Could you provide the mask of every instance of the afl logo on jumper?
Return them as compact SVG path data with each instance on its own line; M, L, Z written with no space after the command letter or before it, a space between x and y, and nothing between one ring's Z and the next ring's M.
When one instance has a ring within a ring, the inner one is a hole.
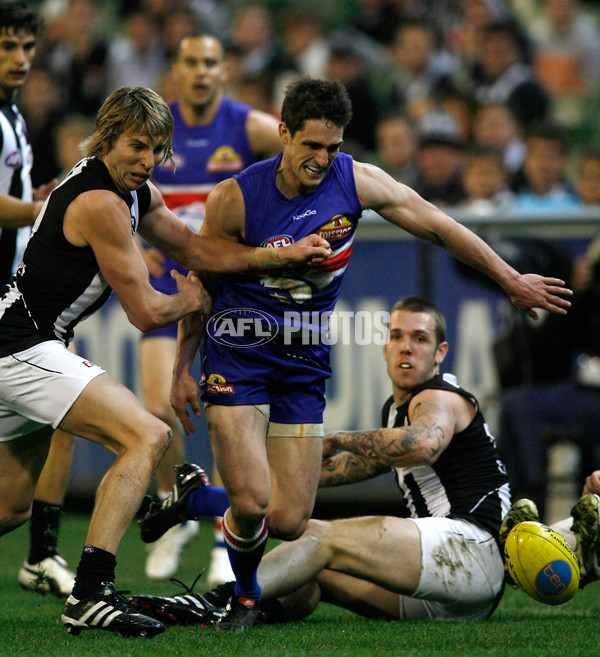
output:
M317 232L318 235L324 239L329 240L334 240L341 239L350 234L353 229L353 225L352 224L345 215L335 215L330 221L322 226Z
M209 158L206 165L206 170L211 173L226 172L232 172L241 171L244 167L244 162L238 153L230 146L220 146Z
M8 155L5 160L6 165L11 168L17 168L22 166L22 155L19 150L15 150Z
M226 379L222 376L218 374L213 373L208 376L206 383L206 391L212 393L234 393L234 387L230 384L226 384Z
M289 235L278 235L280 236L275 236L263 241L260 246L262 247L271 248L283 247L291 245L295 240Z

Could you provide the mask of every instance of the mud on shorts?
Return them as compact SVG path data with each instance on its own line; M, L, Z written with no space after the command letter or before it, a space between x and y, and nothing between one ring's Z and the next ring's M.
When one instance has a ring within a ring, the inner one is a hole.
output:
M465 520L442 517L409 519L419 527L422 551L422 573L418 588L412 596L400 595L400 619L426 618L436 620L474 620L487 618L494 609L503 590L504 566L497 543L489 532Z
M68 411L91 380L103 373L103 369L78 355L69 351L60 340L45 341L28 349L5 357L0 358L0 442L10 441L48 426L56 429Z

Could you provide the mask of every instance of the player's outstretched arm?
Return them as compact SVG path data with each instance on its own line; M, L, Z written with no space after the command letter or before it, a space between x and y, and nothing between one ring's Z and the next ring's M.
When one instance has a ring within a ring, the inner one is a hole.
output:
M372 208L385 219L414 235L444 248L456 258L482 272L497 282L506 292L515 306L537 320L536 308L564 315L571 304L569 300L573 292L558 278L545 277L534 274L521 274L507 263L473 232L421 197L412 189L396 181L380 169L369 164L355 163L355 176L358 194L363 208Z
M327 457L323 459L321 472L319 482L319 487L329 487L359 482L370 479L390 471L388 466L382 465L365 456L361 456L348 452L341 452L331 457ZM329 443L330 438L336 434L327 434L324 438L325 442Z
M331 255L329 244L320 237L313 235L287 247L270 248L243 246L241 237L245 218L243 195L236 180L230 179L221 183L212 191L207 200L205 221L220 227L211 231L211 236L195 234L167 208L157 188L149 182L152 196L150 209L140 222L139 233L160 250L190 270L214 273L232 273L260 269L270 269L285 266L296 266L321 263Z
M409 408L410 426L394 428L383 428L365 431L346 431L327 434L324 439L322 458L326 459L334 456L339 449L368 459L381 467L391 468L433 464L450 443L459 422L463 425L469 421L465 408L468 402L455 393L437 390L427 389L413 396Z

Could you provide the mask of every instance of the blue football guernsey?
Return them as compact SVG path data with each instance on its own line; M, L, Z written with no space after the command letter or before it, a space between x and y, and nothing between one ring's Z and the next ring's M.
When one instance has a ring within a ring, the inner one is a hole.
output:
M314 192L288 199L276 187L276 173L282 154L252 166L235 176L244 196L246 214L245 243L252 246L275 247L290 244L310 234L319 234L329 241L333 252L331 257L320 266L291 271L273 270L221 276L207 332L203 367L204 381L204 398L212 403L226 405L271 403L271 420L284 423L321 422L324 403L324 381L331 375L328 343L319 339L326 330L328 315L333 311L340 292L341 282L351 254L356 227L362 211L354 181L353 160L348 154L339 153L323 181ZM310 395L309 403L301 401L304 394Z

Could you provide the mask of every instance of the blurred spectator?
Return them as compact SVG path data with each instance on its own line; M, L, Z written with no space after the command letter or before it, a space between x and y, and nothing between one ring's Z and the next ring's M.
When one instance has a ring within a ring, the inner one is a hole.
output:
M185 37L199 30L199 26L194 13L185 3L181 3L178 7L166 12L159 25L162 26L161 32L167 63L170 63L176 51L179 42Z
M452 60L448 54L440 49L434 29L430 21L423 19L408 19L401 23L394 33L394 37L389 49L394 85L390 101L393 106L397 106L413 120L418 120L426 112L422 109L424 102L427 110L431 109L429 105L429 98L450 85L450 76L452 68Z
M558 212L579 206L580 202L566 180L566 163L568 145L566 132L562 127L549 123L542 123L533 128L526 137L526 156L524 161L523 170L525 177L525 185L517 194L515 201L514 208L521 211L533 211Z
M522 166L525 158L526 146L521 134L520 126L510 108L502 103L490 103L479 107L475 115L473 123L473 138L475 142L500 149L503 154L505 167L511 179L515 176Z
M351 41L343 40L341 36L332 39L330 52L326 68L326 78L333 80L338 80L346 87L352 103L353 113L352 120L344 132L344 142L343 151L352 153L357 158L364 157L364 151L375 150L375 126L379 113L379 105L370 85L369 78L369 71L366 66L360 52Z
M151 17L143 12L138 11L128 14L123 20L123 34L110 43L106 66L105 95L123 86L145 86L157 90L162 73L166 70L165 48L160 40L159 33Z
M411 187L415 186L417 179L417 172L415 160L417 141L411 122L402 113L395 113L384 116L376 125L376 150L370 160L389 174L395 179Z
M426 115L420 122L418 128L418 146L416 159L417 167L417 178L414 189L427 200L437 205L447 206L458 205L464 201L466 196L462 183L462 175L464 140L453 117L446 113L435 111Z
M92 0L70 0L62 15L62 24L64 32L64 39L48 52L45 61L66 89L68 105L71 111L77 111L90 116L95 116L104 98L104 82L106 75L106 63L108 51L107 42L97 29L99 22L96 2Z
M600 149L596 147L589 147L580 158L578 163L576 179L576 190L579 198L585 205L600 205ZM600 261L600 252L598 255Z
M370 38L382 45L389 45L393 41L396 28L401 24L404 18L402 7L403 3L392 0L359 0L358 6L358 10L352 22L353 27L367 35Z
M446 42L452 53L461 61L462 66L469 67L473 65L480 50L484 28L489 24L502 20L507 20L510 16L502 0L459 0L459 19L445 32Z
M465 143L470 143L473 139L473 123L478 105L470 94L463 91L451 84L440 90L433 99L439 109L451 115L456 121Z
M294 8L283 16L283 27L282 32L283 44L287 51L294 61L294 69L303 74L321 78L325 76L327 60L329 56L329 49L328 42L324 34L323 26L318 18L311 13Z
M57 159L54 141L54 131L66 109L63 103L63 91L54 76L47 70L40 68L35 68L30 71L27 84L20 90L18 102L18 106L26 121L33 152L33 165L31 173L32 184L34 188L51 180L58 175L60 168Z
M600 31L592 18L582 7L578 0L542 0L538 19L531 24L530 33L534 41L536 52L534 61L537 74L552 96L562 96L596 91L600 82Z
M273 107L271 92L271 81L267 79L265 75L260 76L241 76L237 81L235 88L235 99L248 105L252 108L280 117L281 103L278 108Z
M461 205L462 208L471 212L481 214L491 214L496 213L500 210L505 210L513 201L514 196L507 186L507 175L501 151L491 146L475 145L470 148L466 154L463 175L463 186L467 197Z
M474 74L474 91L476 99L480 104L495 103L503 103L507 105L523 127L528 128L533 122L544 119L548 111L550 100L546 92L536 76L530 65L526 63L522 36L512 22L495 22L484 27L477 64Z
M67 116L58 123L54 132L54 139L59 169L58 177L59 181L66 176L74 165L83 157L80 147L81 143L93 132L94 124L93 120L83 115L77 114L72 114Z
M234 13L232 24L232 37L234 42L241 50L241 74L254 77L263 75L275 85L277 77L294 69L294 63L290 55L286 53L275 37L273 27L273 18L267 6L260 4L240 5Z

